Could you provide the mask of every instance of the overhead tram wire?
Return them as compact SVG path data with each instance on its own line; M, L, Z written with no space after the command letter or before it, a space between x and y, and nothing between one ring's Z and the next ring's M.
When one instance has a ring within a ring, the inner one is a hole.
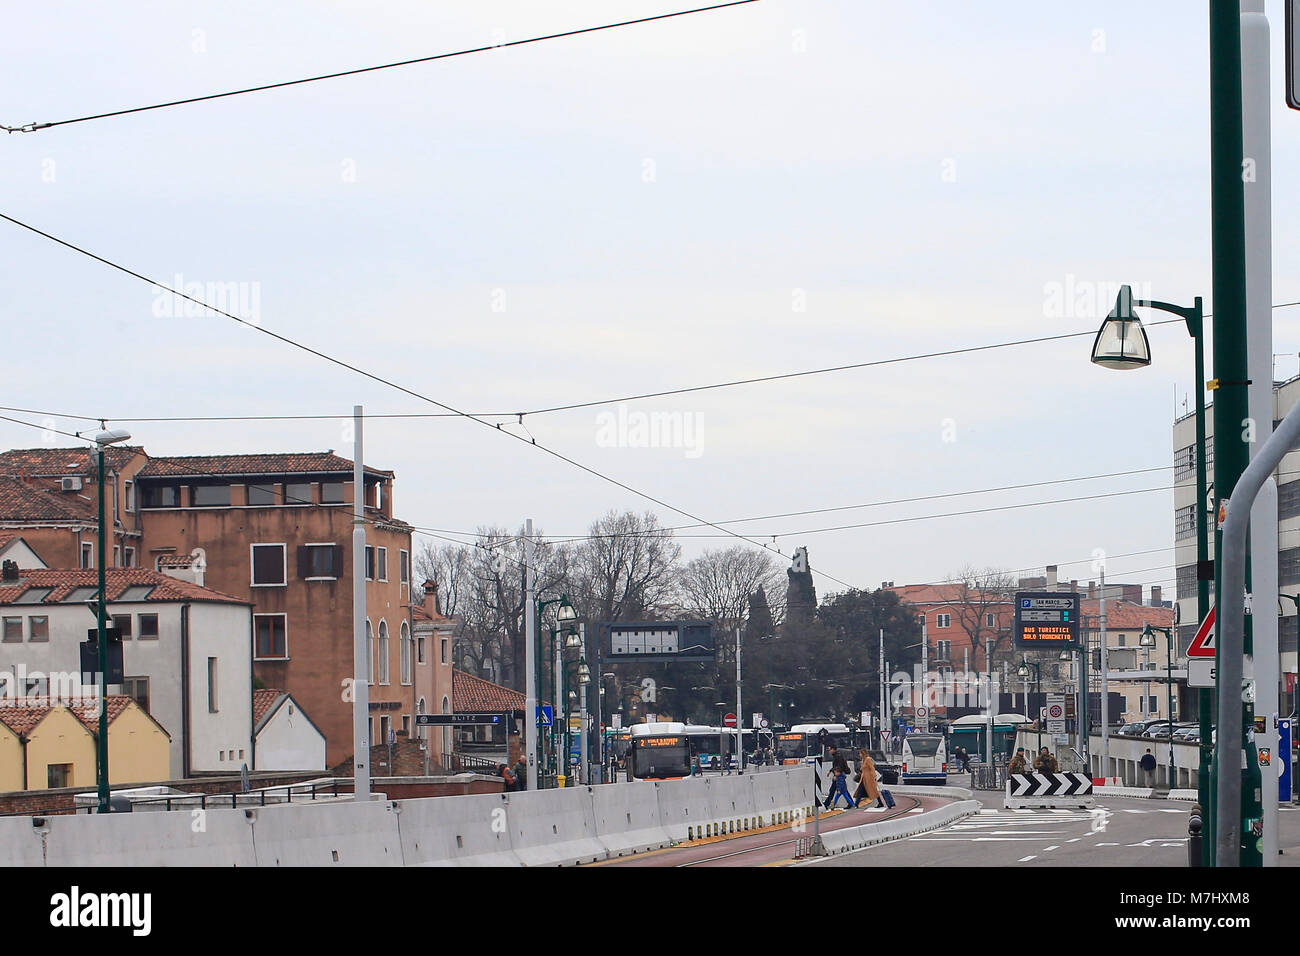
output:
M500 557L522 569L525 564L507 553L476 541L465 541L449 535L471 536L469 532L446 531L442 529L430 529L410 524L412 531L421 535L465 547L469 547L486 552L495 558ZM48 428L38 423L28 422L1 415L0 420L52 432L83 441L92 442L93 440L77 433ZM1107 560L1172 550L1178 546L1174 545L1164 548L1108 555ZM1121 576L1128 577L1138 574L1171 569L1176 569L1176 565L1162 565L1154 567L1126 572L1118 572ZM1166 577L1135 582L1131 580L1125 583L1162 583L1173 581L1173 578ZM518 535L505 535L497 545L508 545L518 540ZM1075 561L1061 562L1058 566L1067 567L1073 564L1082 564L1094 559L1086 558ZM1045 565L1035 565L1013 570L1004 573L1015 573L1032 570ZM907 586L935 586L954 582L925 582ZM936 516L916 516L898 521L925 520ZM1279 477L1286 477L1300 472L1279 473ZM1300 532L1300 529L1286 529L1280 533ZM366 518L368 524L375 524L378 519ZM303 499L294 499L299 503L311 503ZM202 473L207 477L220 477L214 474ZM89 419L104 422L112 419ZM585 541L591 538L605 536L589 536ZM838 581L848 587L853 588L844 582ZM831 575L822 575L835 580ZM659 529L666 532L671 529Z
M550 34L354 69L168 101L43 123L33 122L18 126L0 125L0 129L10 133L39 131L56 127L244 95L426 63L500 49L571 37L750 4L758 0L732 0L724 3Z
M620 533L573 535L540 535L537 539L553 544L572 543L605 538L664 534L704 527L715 527L747 521L758 521L810 515L976 495L1028 488L1164 471L1173 466L1151 468L1038 482L875 502L725 520L713 523L699 523ZM884 523L899 523L1045 505L1096 499L1106 497L1167 490L1176 486L1161 487L1113 492L1106 495L1082 496L1033 502L1024 502L962 512L912 516L892 520ZM825 528L773 533L749 532L756 536L786 537L875 526L879 522ZM473 538L478 532L438 528L416 527L412 528L424 532ZM722 535L680 535L689 538L728 538L736 535L729 533ZM117 418L102 419L85 416L66 416L96 421L104 420L125 421ZM4 419L33 427L44 427L37 424L11 419Z
M393 413L365 413L363 419L427 419L465 417L509 419L697 392L902 363L1083 337L1096 337L1095 329L1075 332L966 347L958 349L901 356L845 365L819 368L618 397L525 410L482 412ZM113 416L111 420L125 424L142 423L183 423L233 421L238 422L269 421L329 420L341 417L334 414L306 414L198 416ZM0 212L0 217L116 268L120 267ZM1272 304L1271 310L1300 306L1300 300ZM1145 323L1151 327L1182 322L1180 318ZM34 414L55 414L24 409L9 408ZM199 301L190 299L196 303L215 312L221 312ZM137 279L143 277L122 268ZM63 417L76 418L85 416L68 415ZM1206 313L1205 318L1212 318L1212 313Z

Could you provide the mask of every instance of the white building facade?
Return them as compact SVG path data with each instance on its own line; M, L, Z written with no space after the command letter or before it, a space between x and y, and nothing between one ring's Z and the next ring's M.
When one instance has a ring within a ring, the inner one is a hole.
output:
M107 571L108 616L122 633L124 683L108 685L108 693L130 696L171 735L170 766L173 779L203 773L237 773L245 763L252 769L252 607L248 602L146 569L110 567ZM80 647L96 624L92 606L97 590L95 570L21 570L15 577L0 580L0 697L33 694L65 697L93 693L94 675L85 675L85 691L80 686Z

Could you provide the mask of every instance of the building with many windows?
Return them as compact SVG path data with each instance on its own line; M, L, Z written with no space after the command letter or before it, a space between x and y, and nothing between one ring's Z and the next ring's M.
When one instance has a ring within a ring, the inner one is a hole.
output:
M329 452L150 458L141 447L110 446L105 454L113 566L159 570L215 589L252 606L253 674L260 686L280 688L300 702L327 740L329 765L340 763L352 750L351 684L353 676L351 557L353 462ZM393 472L365 468L367 636L372 742L386 741L391 733L413 729L420 666L411 620L411 528L392 514ZM94 567L97 514L94 461L85 449L54 448L0 452L0 533L18 533L49 565Z
M236 773L245 762L252 769L251 697L252 693L251 603L246 601L147 569L106 568L108 612L122 639L123 684L109 684L108 692L131 698L169 734L169 767L157 779L174 779L200 773ZM35 696L59 700L78 699L93 691L95 677L81 672L80 646L96 626L97 571L93 570L22 569L7 564L0 581L0 697L6 700Z
M1180 653L1184 653L1197 629L1196 500L1196 420L1193 412L1176 419L1172 428L1174 472L1174 549L1176 572L1176 595L1180 610L1178 644ZM1274 473L1278 502L1278 584L1280 593L1300 596L1300 451L1294 451L1285 456ZM1268 595L1254 600L1253 614L1258 615L1266 610L1277 614L1283 700L1296 689L1297 654L1297 602ZM1273 422L1275 426L1300 399L1300 376L1273 384ZM1214 478L1212 405L1206 412L1206 460L1207 484L1212 493ZM1214 524L1210 524L1209 557L1214 560Z

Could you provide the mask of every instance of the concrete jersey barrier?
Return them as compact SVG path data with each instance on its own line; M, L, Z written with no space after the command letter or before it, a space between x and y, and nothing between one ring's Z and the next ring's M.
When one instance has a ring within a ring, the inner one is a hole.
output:
M505 794L483 794L435 798L419 798L399 801L395 804L404 866L518 866L522 863L512 849L509 822L509 806Z

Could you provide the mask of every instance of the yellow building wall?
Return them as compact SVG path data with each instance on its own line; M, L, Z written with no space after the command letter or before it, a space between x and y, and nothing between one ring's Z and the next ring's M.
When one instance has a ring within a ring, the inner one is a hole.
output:
M170 741L167 734L134 703L120 713L109 726L108 737L110 785L164 781L170 779Z
M19 738L6 726L0 724L0 792L23 791L23 749Z
M95 744L93 736L77 717L65 708L56 707L32 730L27 746L27 790L47 789L48 783L48 766L52 764L73 764L69 786L93 788L95 784Z

